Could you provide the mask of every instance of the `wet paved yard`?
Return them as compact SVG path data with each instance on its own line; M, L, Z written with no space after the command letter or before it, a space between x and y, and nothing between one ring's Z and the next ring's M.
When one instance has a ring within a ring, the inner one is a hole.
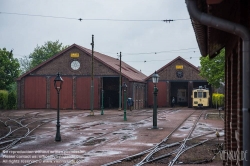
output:
M99 110L94 111L95 115L90 117L90 111L86 110L61 110L60 115L62 142L55 142L56 126L56 110L29 110L7 111L1 111L1 123L1 154L0 165L25 165L34 162L32 165L80 165L99 166L140 152L149 149L158 143L163 139L189 115L195 110L184 108L176 108L173 110L169 108L159 108L157 117L158 129L152 129L153 124L152 119L153 111L150 109L127 111L127 121L124 122L123 111L113 110L105 110L102 116ZM215 132L215 129L223 129L223 122L220 118L206 119L204 115L200 120L192 136L196 136L206 132ZM186 133L190 129L192 118L189 123L185 123L174 133L172 141L183 139ZM16 131L12 133L7 137L3 138L10 131L8 126L12 126L12 131L16 129ZM10 147L11 140L20 139L14 144ZM219 139L214 141L223 141L223 130ZM215 137L215 134L206 136L208 138ZM214 110L206 110L206 114L210 112L214 112Z

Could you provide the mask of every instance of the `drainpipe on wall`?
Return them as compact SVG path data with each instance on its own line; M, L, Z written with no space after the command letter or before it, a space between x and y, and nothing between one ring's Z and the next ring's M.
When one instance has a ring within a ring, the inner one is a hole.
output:
M203 13L197 8L197 3L196 5L197 0L186 0L187 8L191 18L207 26L224 31L239 36L242 40L243 41L242 48L242 52L243 58L242 62L243 66L242 75L243 80L242 89L242 102L243 100L242 105L243 127L243 150L246 154L244 161L243 159L243 164L244 166L248 166L248 163L250 151L250 142L249 140L250 136L249 131L250 127L249 122L250 118L249 117L249 104L250 106L249 95L250 91L249 84L249 77L250 73L249 69L250 61L249 63L250 51L250 34L249 30L245 27L239 24L238 24L222 19Z

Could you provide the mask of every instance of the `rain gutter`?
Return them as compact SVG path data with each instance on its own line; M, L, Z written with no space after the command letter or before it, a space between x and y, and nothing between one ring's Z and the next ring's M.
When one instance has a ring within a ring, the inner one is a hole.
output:
M211 27L239 36L242 40L242 57L243 55L242 62L242 80L243 78L242 85L242 105L243 127L243 150L245 154L245 157L243 161L243 166L249 166L248 162L250 158L249 159L250 149L250 142L249 140L250 136L249 131L250 127L249 123L250 117L249 119L250 106L249 108L250 103L249 98L250 91L249 84L249 77L250 73L249 68L250 64L249 59L250 61L250 34L249 30L245 27L239 24L222 19L219 18L211 15L209 15L200 11L199 10L197 6L197 0L186 0L187 8L191 18L207 26Z

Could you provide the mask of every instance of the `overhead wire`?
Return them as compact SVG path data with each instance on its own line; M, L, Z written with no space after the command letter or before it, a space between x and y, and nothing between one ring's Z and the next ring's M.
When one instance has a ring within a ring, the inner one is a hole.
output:
M174 59L163 59L159 60L145 60L131 61L123 61L126 62L141 62L146 63L147 62L151 62L162 61L160 62L165 61L172 60ZM188 59L197 58L201 58L199 57L191 57L189 58L182 58L184 59Z
M148 52L134 53L123 53L123 56L132 55L136 55L151 54L155 54L166 53L170 52L171 53L186 53L191 52L195 52L197 51L192 51L178 52L181 51L195 49L199 48L197 47L193 48L188 48L173 50L162 51ZM110 52L104 52L106 51L102 52L102 53L111 54L116 54L118 53Z
M181 53L194 52L192 51L182 52L178 52L176 51L181 51L193 49L197 49L197 47L195 48L182 49L176 50L162 51L155 52L151 52L137 53L124 53L124 55L141 55L145 54L143 55L148 54L154 54L169 53Z
M46 15L32 14L20 13L4 12L0 11L0 14L17 15L23 16L38 17L52 18L57 19L70 19L82 21L118 21L127 22L125 21L130 22L128 21L135 22L154 22L161 21L165 22L178 21L190 20L190 18L178 19L168 19L162 20L158 19L152 20L154 19L144 19L146 20L142 19L118 19L102 18L76 18L70 17L54 16Z

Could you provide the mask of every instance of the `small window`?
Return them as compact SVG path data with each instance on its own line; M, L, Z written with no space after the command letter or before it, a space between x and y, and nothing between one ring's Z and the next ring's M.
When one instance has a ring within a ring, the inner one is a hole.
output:
M202 92L198 92L198 98L202 98Z
M194 92L194 98L197 98L197 92Z
M203 92L203 98L207 98L207 92Z

